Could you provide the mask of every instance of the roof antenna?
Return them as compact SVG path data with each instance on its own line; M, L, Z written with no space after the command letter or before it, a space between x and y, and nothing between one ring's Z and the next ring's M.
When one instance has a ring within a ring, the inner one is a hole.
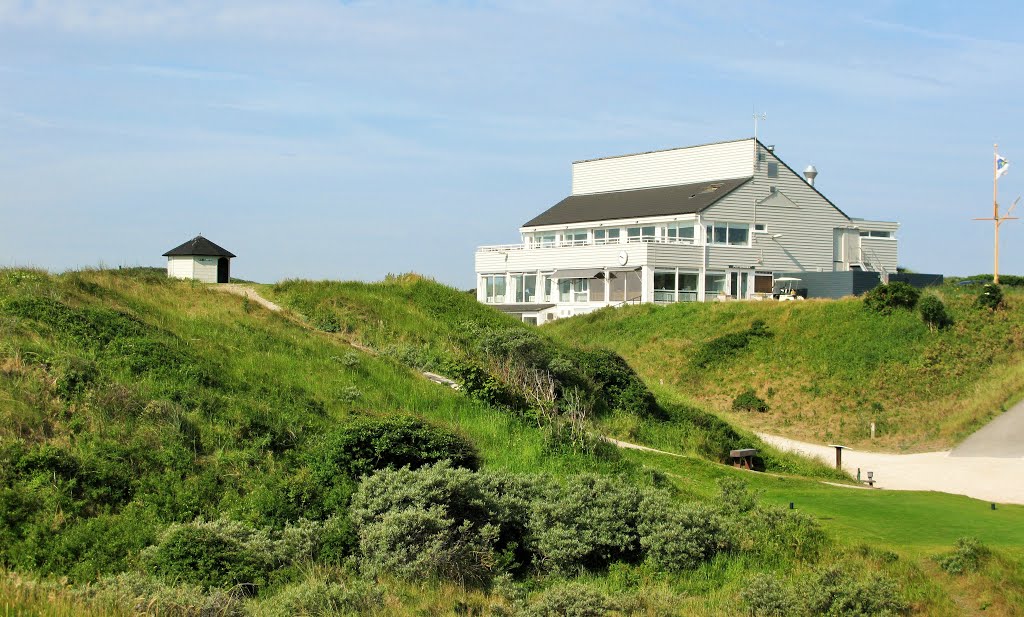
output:
M759 112L753 111L754 131L754 156L755 168L759 168L757 145L758 141L758 125L759 121L767 121L767 116L766 112Z

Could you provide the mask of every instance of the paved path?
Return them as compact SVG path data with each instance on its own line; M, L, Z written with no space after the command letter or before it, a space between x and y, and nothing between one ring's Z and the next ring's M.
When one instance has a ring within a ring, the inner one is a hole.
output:
M953 449L949 456L958 457L977 457L1020 458L1024 457L1024 399L1010 409L998 416Z
M953 457L950 452L937 452L905 455L876 453L845 449L842 456L844 470L855 476L859 467L865 480L869 470L873 472L877 487L885 489L935 491L964 495L991 502L1024 504L1024 458L972 457ZM767 434L759 434L762 440L780 449L819 459L829 464L835 464L835 449L827 446L807 443Z

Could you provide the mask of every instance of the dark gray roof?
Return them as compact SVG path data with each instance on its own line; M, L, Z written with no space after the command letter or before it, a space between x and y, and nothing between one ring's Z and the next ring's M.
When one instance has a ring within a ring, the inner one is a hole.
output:
M538 312L555 306L555 304L546 303L544 304L492 304L488 305L502 312L516 314L530 312Z
M593 221L696 213L710 206L750 180L751 176L688 184L631 190L569 196L522 226L526 227L577 223Z
M235 255L200 235L174 248L163 254L163 256L212 256L233 258Z

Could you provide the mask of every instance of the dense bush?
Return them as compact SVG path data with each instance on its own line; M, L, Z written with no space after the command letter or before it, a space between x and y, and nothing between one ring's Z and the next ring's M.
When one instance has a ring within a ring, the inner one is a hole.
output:
M957 540L954 549L950 552L939 555L935 558L941 568L948 573L958 575L970 572L976 572L989 553L988 549L976 538L970 537L962 537Z
M479 466L479 456L473 444L463 436L410 417L394 416L381 418L362 418L351 421L326 434L311 448L308 456L319 474L326 476L339 473L355 479L379 469L409 467L414 468L444 460L450 461L454 466L475 469Z
M383 607L383 592L381 587L368 581L358 580L341 583L328 580L322 577L312 577L287 587L273 596L261 606L258 614L262 617L292 617L298 615L309 617L326 617L336 615L361 615L370 613Z
M188 524L174 524L161 534L158 543L144 553L144 560L149 571L171 582L179 580L206 588L228 588L240 585L254 589L264 586L268 582L271 571L276 567L273 543L266 530L256 530L241 523L224 519L210 522L199 521Z
M525 408L526 403L521 394L514 391L512 387L495 377L477 362L467 359L447 361L443 368L448 377L458 383L464 393L471 397L493 406L519 410Z
M102 578L93 585L79 589L76 595L93 601L108 602L116 606L128 608L135 614L159 615L166 617L241 617L247 614L243 609L242 597L223 590L208 590L198 586L186 584L180 581L170 583L134 571Z
M515 548L507 538L509 529L503 529L503 514L523 515L513 510L503 512L497 495L490 492L480 476L466 469L455 468L446 462L412 471L407 468L381 471L365 479L353 497L351 513L358 535L363 569L374 574L389 573L411 579L441 579L473 584L486 583L498 565L497 555ZM509 545L502 546L503 536Z
M937 296L929 294L920 299L919 310L923 321L928 325L931 330L942 329L952 324L952 319L947 310L945 305Z
M976 303L979 306L993 311L999 308L1003 303L1003 292L1000 285L992 284L986 284L977 297Z
M600 592L578 583L568 583L554 586L543 593L538 601L526 610L526 617L604 617L617 608L612 599Z
M754 576L740 593L740 598L747 606L752 617L808 616L890 616L904 614L909 611L909 606L903 598L897 585L887 577L876 575L858 577L837 565L817 570L810 575L792 582L764 574Z
M658 406L653 395L628 363L618 354L609 350L598 349L579 352L576 356L580 371L591 380L598 395L598 400L604 401L604 406L609 410L618 410L644 417L664 418L665 414Z
M635 487L616 479L587 474L570 477L559 481L551 480L544 482L532 508L530 526L536 541L535 561L542 570L558 573L576 573L583 570L603 568L616 561L636 561L640 555L640 540L637 528L641 494Z
M906 283L898 281L877 286L866 293L863 300L865 308L878 314L889 314L899 309L913 310L916 306L921 295L919 290Z
M747 388L735 397L732 402L732 409L738 411L750 411L765 412L769 411L769 407L766 401L758 396L756 392L753 388Z
M727 361L741 351L745 349L757 338L767 338L773 336L763 320L758 319L752 322L751 327L743 331L725 334L712 339L701 345L692 360L696 368L707 368L712 365Z
M732 547L732 536L721 514L725 510L696 505L678 505L667 494L652 488L644 493L623 480L589 474L560 478L472 472L442 463L417 470L384 470L364 479L352 501L352 517L358 534L362 567L372 574L392 574L411 579L431 578L481 585L500 572L522 572L530 565L541 572L563 575L602 570L616 563L637 563L644 559L660 570L681 570L694 568Z
M638 532L646 561L659 570L679 570L692 569L709 560L716 554L730 548L730 539L724 528L719 513L709 506L699 505L680 506L663 493L653 492L645 496L641 505Z
M211 521L198 520L188 524L172 524L161 534L156 544L142 552L143 563L148 571L168 581L182 581L208 589L237 587L244 592L252 593L287 573L287 568L301 562L308 562L319 557L324 544L324 530L332 524L303 521L277 532L264 528L258 529L237 521L220 519Z

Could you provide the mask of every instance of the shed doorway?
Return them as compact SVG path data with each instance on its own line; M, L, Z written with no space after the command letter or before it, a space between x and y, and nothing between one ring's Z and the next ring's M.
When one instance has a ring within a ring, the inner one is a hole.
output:
M217 264L217 283L229 283L230 275L230 270L229 259L225 257L219 257Z

